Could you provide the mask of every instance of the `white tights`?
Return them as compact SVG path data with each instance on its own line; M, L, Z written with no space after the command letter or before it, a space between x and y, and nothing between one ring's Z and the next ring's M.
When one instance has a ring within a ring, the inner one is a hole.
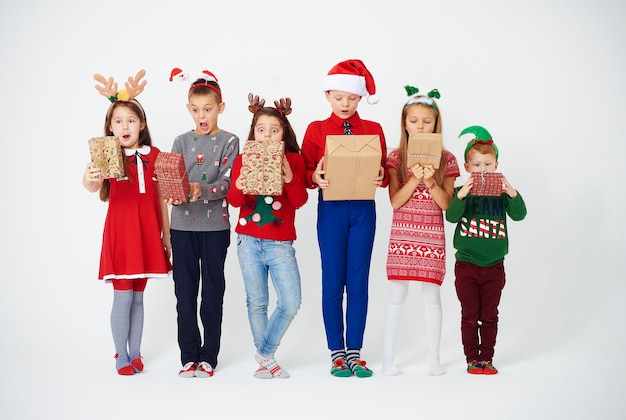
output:
M394 363L394 347L399 316L404 302L408 294L409 284L418 282L393 280L389 282L389 288L384 320L383 349L383 364L382 371L383 375L397 375L401 372ZM439 354L441 334L442 316L440 293L440 285L421 281L422 287L422 296L424 304L426 328L428 340L428 359L430 375L442 375L447 372L439 363Z

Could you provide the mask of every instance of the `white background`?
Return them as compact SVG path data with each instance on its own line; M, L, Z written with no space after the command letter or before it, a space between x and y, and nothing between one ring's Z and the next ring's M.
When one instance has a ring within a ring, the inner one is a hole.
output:
M399 418L624 419L626 379L624 319L624 193L616 175L625 155L624 119L626 108L625 6L620 0L572 1L343 1L288 2L284 1L163 2L114 0L105 2L24 0L0 5L0 120L3 162L1 167L3 243L0 268L0 417L8 419L68 419L201 417L306 418ZM81 177L89 157L87 139L101 134L108 101L96 92L92 75L97 72L120 82L146 68L147 87L141 96L155 145L168 151L175 136L194 127L185 109L187 84L168 82L170 69L181 66L193 76L208 68L218 76L227 105L219 126L246 138L251 118L245 97L251 91L269 100L290 95L294 110L290 118L300 141L309 122L331 114L321 91L321 79L335 63L351 58L361 58L374 75L381 100L376 106L362 102L358 113L383 124L389 150L397 146L405 83L426 91L440 89L445 146L461 160L466 138L456 138L461 129L476 124L487 127L500 148L500 169L526 199L528 218L510 225L510 254L506 259L507 281L500 309L500 331L494 360L501 373L494 377L474 377L466 374L459 332L459 305L454 292L452 226L448 224L448 274L442 288L444 319L441 358L449 373L441 377L428 377L420 287L412 286L404 309L396 359L405 374L396 378L381 376L382 322L386 292L385 259L391 212L386 189L377 192L378 226L370 279L370 309L362 356L377 373L368 380L331 378L320 307L320 266L315 227L317 197L314 191L297 216L297 249L303 284L303 305L277 353L278 361L293 374L291 380L255 381L253 351L235 246L229 248L222 348L217 374L211 379L181 379L172 280L150 281L145 296L146 317L143 348L146 372L129 378L116 375L108 317L112 298L111 287L96 281L105 205L82 188Z

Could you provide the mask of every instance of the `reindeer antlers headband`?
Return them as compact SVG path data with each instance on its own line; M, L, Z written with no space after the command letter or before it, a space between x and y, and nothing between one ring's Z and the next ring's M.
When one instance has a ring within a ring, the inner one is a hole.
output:
M406 102L405 107L415 104L422 104L427 105L431 107L438 112L438 110L433 98L440 99L440 92L436 89L431 90L426 96L422 95L418 95L419 89L409 85L407 85L404 87L410 99Z
M206 80L203 82L193 83L188 90L190 91L197 87L207 87L216 92L218 96L220 101L222 101L221 89L219 88L218 81L217 77L211 72L207 70L203 70L199 78ZM179 81L186 81L188 78L188 73L179 68L174 68L171 72L169 80L172 81L175 79ZM208 83L210 82L214 82L216 84Z
M114 81L113 77L106 78L98 73L94 74L93 78L97 81L102 84L102 86L96 85L95 88L100 94L110 100L111 104L116 101L128 102L138 96L143 90L148 81L140 81L147 71L141 69L134 78L129 76L127 82L125 82L125 89L117 90L118 85Z
M291 105L291 99L287 97L288 98L282 98L274 101L275 109L279 112L284 116L286 116L290 114L292 110ZM249 104L248 108L250 112L255 113L264 107L265 103L265 99L260 99L258 95L254 95L251 93L249 93L248 98Z

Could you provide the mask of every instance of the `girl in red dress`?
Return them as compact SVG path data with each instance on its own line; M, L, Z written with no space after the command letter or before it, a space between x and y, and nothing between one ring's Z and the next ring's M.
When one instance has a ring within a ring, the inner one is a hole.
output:
M83 176L83 185L90 192L99 191L101 200L109 203L104 229L99 272L99 279L113 283L114 295L110 321L116 353L116 369L120 375L131 375L142 371L144 367L140 353L144 317L143 294L148 278L167 277L172 268L170 263L171 245L169 237L169 223L166 204L160 199L153 166L160 149L153 147L143 107L133 98L141 92L146 82L138 82L145 73L142 69L134 79L130 78L124 90L117 91L117 87L112 78L106 79L99 75L93 77L104 85L95 87L112 102L106 114L104 129L105 136L113 136L118 139L122 150L124 176L116 178L104 178L102 167L93 162L88 163Z
M437 169L432 165L408 165L407 160L407 150L409 135L420 133L442 133L442 122L440 112L434 98L439 98L438 90L433 90L427 95L418 95L418 89L406 86L407 93L411 96L402 108L400 146L389 154L386 165L389 173L389 195L393 210L386 271L389 282L389 292L385 312L382 375L397 375L401 372L394 363L394 346L399 313L408 293L410 282L420 282L425 310L426 329L428 340L428 362L430 375L441 375L446 372L439 362L439 348L442 318L440 287L444 279L446 267L444 221L442 210L446 210L452 198L455 178L461 176L455 156L443 148Z

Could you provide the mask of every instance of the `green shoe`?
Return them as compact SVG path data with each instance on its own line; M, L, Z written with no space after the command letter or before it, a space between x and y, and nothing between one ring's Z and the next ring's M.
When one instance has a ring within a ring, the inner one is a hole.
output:
M352 369L354 373L357 377L362 378L370 377L374 374L373 373L370 369L366 367L366 362L362 360L357 359L352 362Z
M339 377L348 377L352 376L352 371L346 367L345 361L343 358L339 358L333 362L333 365L330 372L332 376Z

